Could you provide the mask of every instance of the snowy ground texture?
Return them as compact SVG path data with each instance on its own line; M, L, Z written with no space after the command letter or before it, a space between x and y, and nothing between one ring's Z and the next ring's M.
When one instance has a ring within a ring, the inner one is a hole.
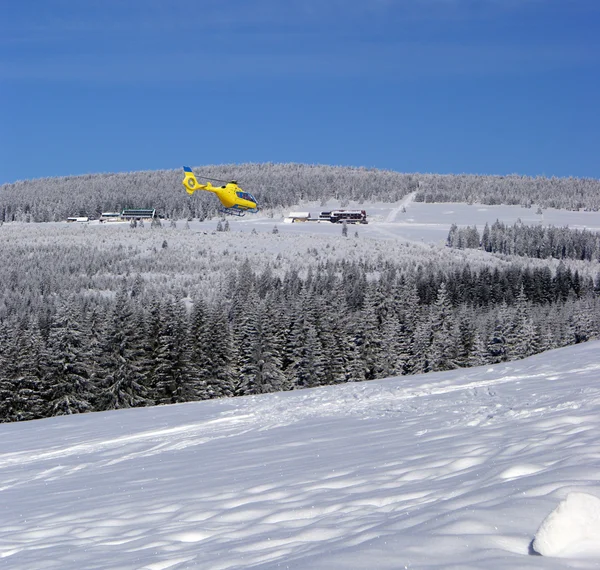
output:
M99 568L160 570L192 568L213 569L455 569L600 568L600 342L592 342L501 365L261 396L67 417L0 426L0 568L77 570Z

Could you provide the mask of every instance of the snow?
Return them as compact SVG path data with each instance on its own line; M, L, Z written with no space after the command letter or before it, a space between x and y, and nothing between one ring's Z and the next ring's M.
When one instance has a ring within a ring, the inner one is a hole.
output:
M500 365L268 395L84 415L0 425L0 568L77 570L106 568L127 570L236 569L467 569L600 568L600 427L599 342L591 342ZM367 209L370 224L349 227L349 234L360 233L359 247L375 248L375 240L411 241L428 247L445 242L451 224L483 226L494 221L550 224L600 230L600 213L552 211L536 214L536 207L414 203L410 196L398 204L348 204L346 208ZM341 236L340 225L321 223L281 224L285 212L273 218L263 212L229 220L232 232L213 237L225 246L240 233L257 232L247 247L270 255L283 247L292 254L304 254L313 237ZM191 248L203 239L209 248L218 220L189 222ZM330 201L326 205L304 203L290 208L314 213L341 205ZM100 224L89 231L132 236L131 230ZM51 225L70 235L88 229L65 224ZM390 255L399 255L394 243L386 241ZM17 237L36 224L14 228ZM269 235L275 225L281 231L276 240ZM444 256L466 254L441 250Z
M370 203L350 202L344 209L366 209L369 225L352 226L351 231L356 227L361 236L381 238L399 238L411 241L439 244L445 243L450 227L454 223L460 226L476 226L481 233L486 223L491 225L498 220L510 225L520 220L525 224L561 227L567 226L572 229L600 232L600 212L584 211L569 211L545 208L541 214L537 214L537 207L528 208L520 206L471 204L459 203L430 203L414 202L415 193L405 196L399 203ZM269 230L282 219L264 218L260 213L254 216L247 216L231 224L232 230L252 224L259 231L260 225ZM314 215L321 211L342 207L339 202L331 200L324 205L317 203L306 203L290 208L308 211ZM297 224L285 228L286 232L315 233L315 225L312 223L307 225ZM318 232L328 232L336 236L341 230L336 224L319 224Z
M565 557L583 555L600 559L600 498L586 493L573 492L569 494L543 522L537 533L533 546L536 552L546 556L556 556Z
M341 208L366 210L369 224L350 225L348 229L351 236L356 230L361 237L380 239L392 239L422 244L445 245L451 225L463 226L476 226L481 233L486 223L491 226L497 219L511 226L520 219L524 224L563 227L600 232L600 212L545 209L542 214L537 214L537 207L528 208L519 206L454 203L426 203L414 202L415 193L411 193L396 203L362 202L351 202L343 206L339 201L331 200L323 204L318 202L303 202L281 211L262 211L239 218L232 216L228 217L231 232L248 232L253 230L259 233L272 232L275 225L282 235L309 236L313 235L328 236L340 236L341 226L327 222L286 223L286 219L293 214L309 213L313 216L318 216L319 212ZM220 219L215 218L201 222L194 220L188 223L190 230L197 232L214 232ZM100 224L96 221L90 223L114 228L113 224ZM177 224L183 228L185 221L179 220ZM126 222L114 224L118 226L130 225ZM163 223L166 227L169 222L163 219Z
M600 396L598 351L600 342L589 342L501 365L242 398L74 416L0 425L0 568L63 570L107 568L156 570L203 569L455 569L600 568L599 533L600 507Z

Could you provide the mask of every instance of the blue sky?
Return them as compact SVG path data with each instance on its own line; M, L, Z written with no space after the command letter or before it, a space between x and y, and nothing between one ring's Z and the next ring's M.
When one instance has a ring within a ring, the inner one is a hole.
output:
M600 3L595 0L67 0L0 0L0 183L47 176L177 168L184 165L260 162L293 162L385 168L403 172L510 174L600 177Z

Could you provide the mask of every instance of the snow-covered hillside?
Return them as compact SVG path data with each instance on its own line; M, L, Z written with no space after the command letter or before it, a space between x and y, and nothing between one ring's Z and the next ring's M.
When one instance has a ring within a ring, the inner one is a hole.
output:
M56 418L0 426L0 568L81 570L98 568L159 570L193 568L210 569L275 568L312 569L434 569L599 568L600 426L599 342L591 342L496 366L250 397ZM533 555L533 538L547 556ZM543 525L544 519L569 497Z

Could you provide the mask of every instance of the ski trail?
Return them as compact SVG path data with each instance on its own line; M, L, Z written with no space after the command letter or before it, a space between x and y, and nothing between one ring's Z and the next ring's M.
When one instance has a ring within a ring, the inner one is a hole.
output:
M386 223L394 222L398 213L405 207L414 201L415 195L416 197L416 192L412 192L404 197L398 204L398 205L389 212L385 220Z
M396 240L400 240L405 243L423 248L430 248L432 245L421 240L414 239L402 234L402 228L409 226L410 224L399 222L393 225L394 231L380 225L388 222L374 222L370 224L370 229L378 234L382 237Z

